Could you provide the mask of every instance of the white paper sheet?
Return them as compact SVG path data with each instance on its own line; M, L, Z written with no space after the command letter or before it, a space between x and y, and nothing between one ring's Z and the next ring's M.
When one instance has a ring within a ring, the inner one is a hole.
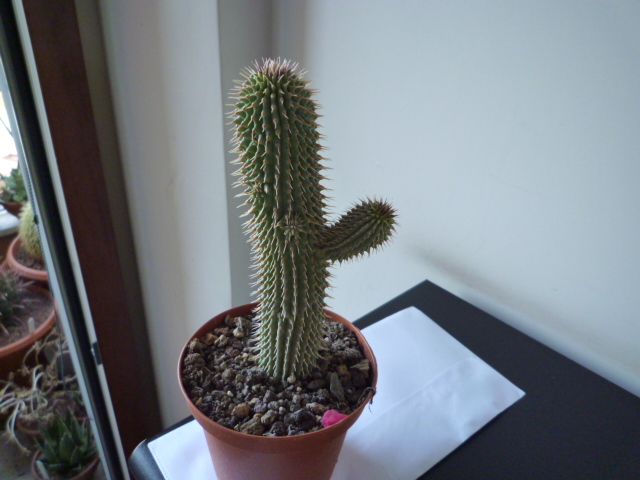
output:
M522 397L524 393L456 340L414 306L386 318L362 330L377 357L379 377L376 396L347 434L332 480L414 480L451 452L498 414ZM202 428L193 421L149 443L149 449L167 480L217 479L210 459Z

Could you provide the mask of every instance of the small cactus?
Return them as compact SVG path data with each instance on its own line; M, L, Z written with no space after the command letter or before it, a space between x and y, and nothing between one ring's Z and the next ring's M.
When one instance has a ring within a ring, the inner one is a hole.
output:
M342 262L371 252L389 240L395 228L395 211L386 201L368 199L355 205L334 224L325 220L326 200L321 184L322 172L316 105L302 75L297 73L297 65L278 60L267 60L243 72L244 79L234 91L235 108L232 114L235 133L234 140L239 179L237 184L243 188L251 218L245 225L252 243L259 301L257 341L259 365L270 375L283 380L308 373L317 363L323 343L323 327L326 290L329 285L329 267L334 262Z
M44 262L44 258L37 226L35 222L35 217L32 205L29 201L24 206L20 215L19 236L21 240L23 249L32 259Z
M49 475L57 474L63 478L70 478L79 473L96 458L96 450L92 434L86 421L80 422L69 411L64 417L61 413L56 415L51 425L41 427L40 432L41 439L37 439L38 445L42 453L38 461Z

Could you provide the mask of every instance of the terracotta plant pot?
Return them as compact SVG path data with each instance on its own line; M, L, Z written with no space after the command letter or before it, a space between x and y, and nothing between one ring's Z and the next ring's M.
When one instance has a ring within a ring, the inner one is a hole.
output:
M19 263L17 259L18 255L18 251L21 245L21 240L19 236L12 241L7 251L6 258L7 266L12 270L24 278L34 282L34 284L46 287L48 286L48 274L46 270L39 270L28 267Z
M66 480L88 480L92 478L98 465L99 461L99 457L95 456L97 457L83 470L75 476L71 477ZM32 476L37 480L46 480L40 476L36 467L36 462L41 454L41 450L37 450L32 457L30 467Z
M37 450L38 447L36 439L37 439L40 433L38 430L31 429L26 427L22 421L20 416L16 417L15 427L20 433L26 437L25 445L31 450Z
M358 409L341 421L331 426L314 432L284 437L268 437L245 434L223 427L203 414L189 398L182 382L181 372L184 359L188 351L188 345L194 339L202 336L221 325L227 316L240 316L250 313L257 304L247 304L222 312L203 325L189 340L182 351L178 367L179 382L189 408L194 417L203 428L217 477L221 480L241 480L245 479L260 480L329 480L334 469L347 431L355 422L373 395L372 392ZM344 325L356 334L362 351L371 364L372 372L372 387L377 384L377 364L371 349L359 330L344 318L330 311L326 311L329 318Z
M0 204L4 207L6 211L13 215L17 217L19 217L20 214L23 206L23 204L18 202L7 202L3 200L0 200Z
M0 379L7 379L10 372L16 371L22 364L25 354L33 345L37 341L43 338L53 329L56 320L55 309L52 304L51 313L45 321L32 333L13 343L0 348ZM51 298L51 295L49 291L35 285L32 285L27 288L32 291L37 291Z

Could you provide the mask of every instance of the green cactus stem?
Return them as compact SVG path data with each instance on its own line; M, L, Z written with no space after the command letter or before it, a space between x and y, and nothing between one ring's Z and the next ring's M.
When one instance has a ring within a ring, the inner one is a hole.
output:
M37 261L44 262L44 257L41 245L37 226L35 222L35 217L32 205L29 201L24 206L20 215L19 236L24 250L28 256Z
M243 188L251 218L245 225L251 240L259 304L257 340L259 365L271 376L285 380L291 376L307 374L316 364L322 347L325 300L330 274L328 269L333 262L343 262L373 251L391 238L395 227L395 211L387 202L379 200L360 201L335 223L329 223L325 218L326 200L321 183L323 179L316 108L308 83L297 71L297 65L287 61L265 60L261 66L257 64L243 73L244 79L234 91L235 109L232 115L235 133L234 140L239 179L237 184Z

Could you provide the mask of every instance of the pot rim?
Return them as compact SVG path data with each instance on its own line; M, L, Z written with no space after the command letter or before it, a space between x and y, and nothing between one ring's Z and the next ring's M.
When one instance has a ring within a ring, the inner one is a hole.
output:
M196 416L194 412L198 412L207 426L225 436L234 438L240 441L268 442L274 446L278 444L284 445L288 443L290 445L315 438L327 437L328 440L342 434L343 430L350 428L373 397L376 392L370 392L359 407L342 420L328 427L298 435L290 436L271 437L255 435L239 432L221 425L201 412L188 396L182 380L182 366L191 341L202 336L210 331L209 324L215 319L223 315L238 315L238 312L252 311L259 305L258 301L231 308L220 313L203 324L189 339L185 344L179 357L178 372L179 386L195 419L206 429L200 420ZM365 338L357 327L343 317L325 308L328 318L344 325L356 334L361 351L367 351L371 354L366 357L370 362L372 373L371 387L375 388L377 384L378 374L377 362L372 350Z
M6 254L6 260L9 268L21 275L32 280L42 282L48 282L48 274L47 270L40 270L29 267L22 264L17 260L17 254L22 242L19 235L14 238L10 244Z
M98 454L96 454L93 460L82 470L78 474L73 477L70 477L69 480L73 480L81 477L87 473L85 472L91 472L96 469L99 462L100 458ZM31 458L30 466L32 475L39 480L44 480L39 474L35 468L35 464L42 452L40 449L37 449Z

